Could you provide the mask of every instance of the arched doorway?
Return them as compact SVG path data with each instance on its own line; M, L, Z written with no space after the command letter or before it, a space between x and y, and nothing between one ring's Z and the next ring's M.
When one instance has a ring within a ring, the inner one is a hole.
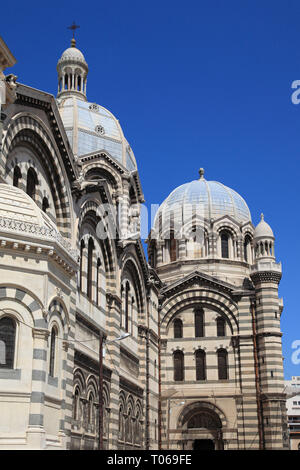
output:
M218 413L214 406L208 403L199 402L188 406L184 409L179 420L179 425L182 430L182 447L186 450L191 449L199 451L206 450L221 450L224 448L222 434L222 422L219 415L223 413Z

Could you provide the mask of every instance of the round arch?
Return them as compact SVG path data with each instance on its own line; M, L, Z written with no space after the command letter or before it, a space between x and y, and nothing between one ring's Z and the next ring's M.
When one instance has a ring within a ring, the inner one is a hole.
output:
M227 295L210 289L204 289L199 287L197 290L191 290L178 293L168 299L166 303L162 306L161 313L161 335L166 338L169 326L171 323L174 317L187 308L200 306L208 308L217 312L218 314L225 315L230 326L232 334L237 334L239 327L237 319L238 313L237 307Z
M199 400L185 406L179 415L177 421L177 427L181 434L182 444L184 441L185 448L196 449L210 449L221 450L224 448L223 437L223 432L227 425L227 420L222 410L212 403Z
M48 176L55 207L57 221L57 225L61 233L68 238L71 238L71 227L73 224L71 187L65 182L69 179L63 162L53 138L48 132L41 120L26 113L19 113L12 118L6 134L3 146L4 171L8 171L6 164L10 152L18 146L26 146L32 151L36 153L42 166L43 166Z

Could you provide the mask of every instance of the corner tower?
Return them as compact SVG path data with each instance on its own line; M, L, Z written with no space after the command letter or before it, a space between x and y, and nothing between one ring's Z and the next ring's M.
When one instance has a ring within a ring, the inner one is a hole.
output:
M259 371L259 394L261 405L262 425L264 437L264 449L289 449L286 410L286 396L284 392L284 381L280 319L283 308L282 300L278 296L278 288L282 274L281 263L277 263L274 254L274 244L275 238L271 227L266 223L262 213L261 220L254 231L254 243L255 257L250 276L255 288L255 294L252 305L256 329L257 352Z

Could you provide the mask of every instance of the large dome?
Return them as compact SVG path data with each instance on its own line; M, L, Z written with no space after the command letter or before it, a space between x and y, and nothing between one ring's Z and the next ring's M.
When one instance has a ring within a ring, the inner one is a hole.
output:
M136 161L133 152L124 136L122 129L118 121L112 113L105 108L94 103L87 102L75 96L70 96L65 98L61 98L58 103L61 116L65 129L73 151L74 155L81 156L95 152L105 151L114 159L130 171L133 171L137 169Z
M201 168L200 173L200 179L189 182L182 185L173 190L161 205L155 217L155 227L161 215L163 224L167 223L170 218L170 214L173 214L174 222L180 226L185 220L189 220L193 213L195 206L197 209L197 213L201 216L207 219L216 219L222 216L228 215L240 223L251 221L251 216L250 211L245 201L237 192L221 183L214 181L208 181L203 177L204 172Z

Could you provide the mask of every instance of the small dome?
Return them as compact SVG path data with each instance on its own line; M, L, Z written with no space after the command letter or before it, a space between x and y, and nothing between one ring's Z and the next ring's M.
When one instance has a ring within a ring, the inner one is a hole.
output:
M207 219L215 219L226 215L230 216L238 222L243 223L251 220L251 215L248 207L245 201L237 192L221 183L214 181L206 181L204 177L204 171L201 167L200 172L200 179L181 185L171 192L171 193L161 205L156 215L155 226L161 213L162 214L163 224L167 224L171 213L173 214L175 224L179 226L192 216L193 206L199 207L199 214Z
M257 226L256 227L254 233L254 238L274 238L274 235L272 230L268 223L265 222L263 213L262 215L261 213L261 220Z
M12 219L19 221L31 223L41 225L43 224L43 220L41 212L37 205L34 202L24 191L16 187L6 184L0 184L0 217Z
M2 183L0 185L0 219L10 219L17 223L21 222L33 224L45 227L52 230L58 231L56 225L52 221L36 204L29 195L28 195L21 189L14 186ZM3 230L4 225L0 223L0 230ZM18 227L23 228L18 223ZM11 224L9 228L14 228Z
M73 62L87 67L87 63L82 52L78 49L74 45L66 49L63 53L61 57L58 62L58 66L63 65L68 62L73 63Z

